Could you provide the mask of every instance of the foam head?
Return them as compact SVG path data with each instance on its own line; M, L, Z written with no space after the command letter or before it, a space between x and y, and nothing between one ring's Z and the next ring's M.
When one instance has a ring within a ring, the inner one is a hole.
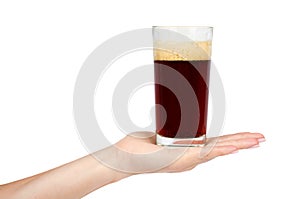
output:
M158 42L154 42L154 60L176 61L183 61L202 60L210 60L211 58L211 41L185 42L168 42L156 41Z
M154 60L168 60L172 61L189 60L210 60L211 56L212 35L213 31L213 27L203 26L154 26L152 34L153 34L154 48Z

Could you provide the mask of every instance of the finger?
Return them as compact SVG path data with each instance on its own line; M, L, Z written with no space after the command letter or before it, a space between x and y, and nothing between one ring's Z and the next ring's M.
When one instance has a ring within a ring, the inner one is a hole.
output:
M235 153L239 150L238 149L236 146L230 145L218 146L213 147L213 148L210 152L205 155L206 154L202 152L202 156L200 152L200 163L208 161L220 156L228 155L229 154Z
M259 143L258 139L254 138L241 138L243 139L229 140L221 142L219 142L215 145L218 146L225 146L229 145L234 146L239 149L245 149L258 145Z
M215 141L220 142L222 142L230 140L234 140L246 138L250 138L263 139L264 137L264 135L260 133L240 132L242 133L237 133L233 134L225 135L219 137L209 138L208 141L209 142Z
M225 145L223 146L207 146L199 148L198 147L194 147L187 150L185 156L189 159L193 160L197 162L201 161L201 159L210 159L215 157L220 156L226 155L234 152L240 149L235 146L231 145Z
M162 171L173 172L184 171L189 170L201 163L207 162L208 161L219 156L221 156L233 153L237 151L239 149L234 146L217 146L213 147L195 147L189 148L191 147L183 148L185 147L170 150L169 153L168 157L174 153L178 153L178 149L183 154L180 156L177 155L178 159L175 162L168 166L166 170L162 170Z

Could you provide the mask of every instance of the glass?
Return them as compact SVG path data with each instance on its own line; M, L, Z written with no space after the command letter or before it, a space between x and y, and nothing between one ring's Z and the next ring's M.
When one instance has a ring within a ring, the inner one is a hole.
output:
M153 26L153 35L155 83L156 123L156 142L158 145L175 146L197 146L205 144L206 138L207 117L208 103L210 66L211 60L211 54L212 36L213 28L200 26Z

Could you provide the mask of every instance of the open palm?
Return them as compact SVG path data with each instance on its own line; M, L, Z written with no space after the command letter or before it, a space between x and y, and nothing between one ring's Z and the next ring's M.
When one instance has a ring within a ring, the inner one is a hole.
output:
M207 139L207 143L201 147L173 147L159 146L155 144L155 134L152 132L136 132L130 134L111 147L96 155L109 166L117 170L132 173L166 172L180 172L192 169L199 164L206 162L220 156L226 155L237 152L238 150L250 148L258 146L260 142L265 140L263 135L259 133L255 133L245 132L221 136Z

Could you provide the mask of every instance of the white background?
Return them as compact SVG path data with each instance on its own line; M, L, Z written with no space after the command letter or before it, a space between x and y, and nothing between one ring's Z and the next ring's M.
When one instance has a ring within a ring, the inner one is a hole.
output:
M225 87L227 108L225 125L222 134L244 131L257 131L265 134L267 141L259 148L220 158L199 166L192 171L175 174L160 174L138 175L104 187L85 197L90 198L146 198L273 198L299 198L298 183L300 176L298 158L300 136L299 125L300 100L299 89L300 82L298 70L300 66L299 56L300 36L299 20L300 14L296 1L241 1L235 0L219 1L213 0L199 1L138 1L48 1L12 1L0 2L0 180L0 184L9 182L35 174L63 164L87 154L77 134L72 115L72 97L75 80L82 64L88 55L100 44L111 37L122 32L138 28L147 28L153 25L214 25L213 58L221 75ZM141 97L142 90L132 105L130 114L134 117L135 113L148 116L148 108L144 113L140 111L144 103L137 103L142 100L149 104L151 99Z

